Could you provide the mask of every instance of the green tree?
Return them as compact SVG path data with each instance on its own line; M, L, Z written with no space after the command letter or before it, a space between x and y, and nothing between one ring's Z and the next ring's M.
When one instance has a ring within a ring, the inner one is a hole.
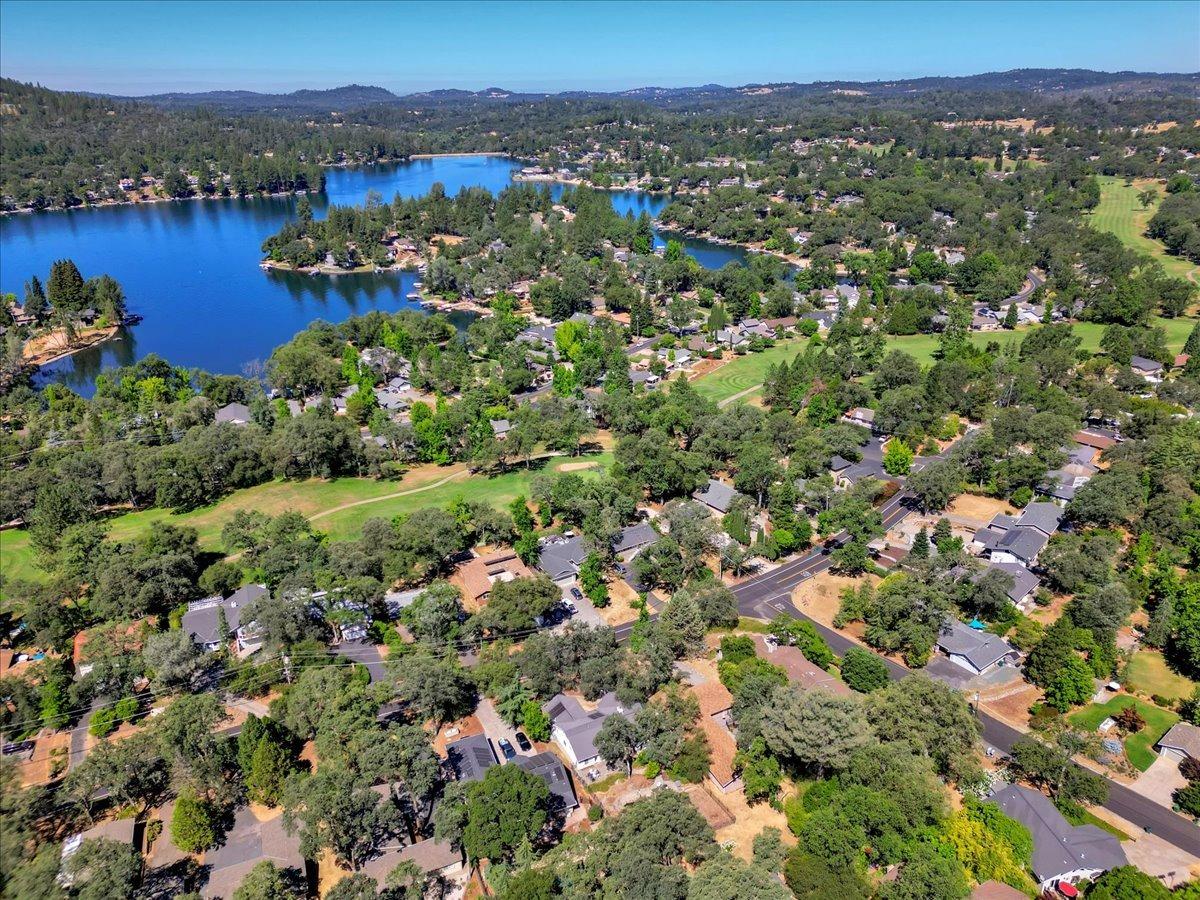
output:
M466 823L462 837L463 847L471 859L510 860L517 848L536 839L545 825L548 817L549 790L544 780L513 765L491 767L480 781L472 783L466 791Z
M742 861L726 852L704 863L696 870L688 886L687 900L728 900L735 897L744 900L789 900L791 894L772 874Z
M1100 875L1094 882L1087 895L1089 900L1167 900L1172 894L1158 880L1143 872L1133 865L1125 865L1110 870Z
M889 680L887 667L883 660L875 654L857 647L847 648L840 664L842 679L853 689L862 693L867 693L883 687L888 684Z
M85 840L74 853L69 856L64 864L64 871L72 880L72 896L84 900L110 900L115 897L128 897L133 895L141 870L141 856L133 846L118 841L102 838Z
M206 801L200 799L191 790L185 790L177 797L170 825L172 841L185 853L199 853L213 846L217 838L217 826L218 812Z
M914 457L913 452L903 440L898 438L894 438L887 443L883 457L883 466L888 473L894 475L906 475L911 468Z
M533 699L523 703L522 712L524 729L528 737L533 741L546 742L550 740L551 734L551 723L549 717L542 709L539 703Z

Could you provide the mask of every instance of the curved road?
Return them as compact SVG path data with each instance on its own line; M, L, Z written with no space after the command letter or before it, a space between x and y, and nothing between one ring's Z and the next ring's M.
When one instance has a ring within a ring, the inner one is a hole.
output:
M861 646L838 632L813 619L791 603L790 596L793 589L804 581L830 568L832 564L830 556L817 549L803 557L733 587L741 615L769 619L783 612L812 623L834 651L840 655L851 646ZM1195 855L1200 856L1200 828L1185 818L1120 784L1106 779L1110 794L1103 806L1124 819ZM1006 752L1025 734L1000 720L979 711L982 736L986 742ZM880 508L886 528L890 528L912 512L907 505L908 495L899 493ZM900 680L912 671L882 656L892 680Z

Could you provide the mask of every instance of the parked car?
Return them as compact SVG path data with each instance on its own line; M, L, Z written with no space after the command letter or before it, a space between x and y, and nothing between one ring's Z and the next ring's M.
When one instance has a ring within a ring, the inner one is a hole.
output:
M521 750L527 752L532 750L532 745L528 737L522 731L517 731L515 735L516 741Z
M497 742L506 760L511 760L516 756L516 752L510 742L506 738L502 738Z
M581 591L578 587L571 587L570 592L571 596L577 601L584 599Z
M564 599L561 603L561 607L569 614L573 614L578 612L578 608L575 603L568 599Z

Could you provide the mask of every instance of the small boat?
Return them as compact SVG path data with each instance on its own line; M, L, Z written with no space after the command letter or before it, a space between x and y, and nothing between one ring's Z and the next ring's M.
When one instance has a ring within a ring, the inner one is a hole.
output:
M414 300L418 300L418 301L422 299L421 295L417 292L414 291L409 293L406 295L407 299Z

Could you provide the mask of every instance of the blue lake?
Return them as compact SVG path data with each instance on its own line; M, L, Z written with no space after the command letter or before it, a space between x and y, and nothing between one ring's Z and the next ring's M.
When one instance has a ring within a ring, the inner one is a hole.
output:
M417 276L397 273L317 277L260 270L261 242L295 214L296 197L185 201L0 217L0 290L23 295L23 284L33 273L45 280L54 259L73 258L86 277L108 272L125 286L130 311L144 315L144 320L114 340L46 367L40 377L58 380L88 396L99 371L131 363L153 352L177 365L235 374L254 372L274 348L318 318L333 322L374 309L390 311L420 307L406 299ZM483 186L496 193L508 186L517 163L507 158L456 156L366 167L329 169L326 194L310 198L319 217L329 204L359 204L372 189L389 201L395 194L419 197L440 181L451 196L464 186ZM685 247L704 267L715 268L745 259L744 250L686 238ZM668 199L635 192L613 192L614 209L656 215Z

